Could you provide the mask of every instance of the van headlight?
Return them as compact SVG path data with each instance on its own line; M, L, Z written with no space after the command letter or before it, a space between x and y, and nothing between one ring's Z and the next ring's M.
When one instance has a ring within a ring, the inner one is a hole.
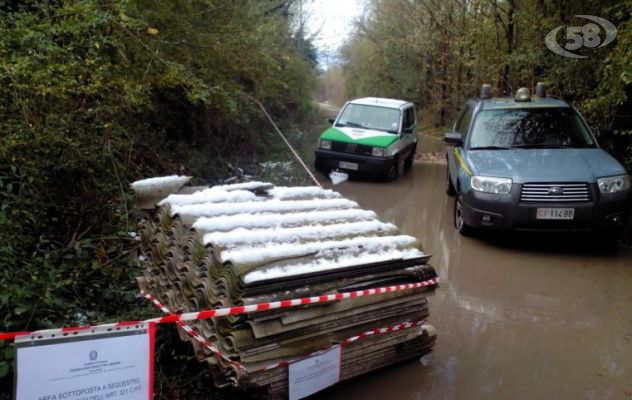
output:
M385 153L385 148L377 147L373 147L372 150L372 155L376 157L383 157Z
M597 180L599 189L601 193L615 193L622 192L630 190L631 186L631 181L629 175L623 175L619 176L601 178Z
M325 140L320 140L319 145L319 146L321 149L330 150L331 148L331 141Z
M471 176L471 185L472 189L480 192L496 194L509 194L511 190L512 186L512 179L506 178L489 177L481 176Z

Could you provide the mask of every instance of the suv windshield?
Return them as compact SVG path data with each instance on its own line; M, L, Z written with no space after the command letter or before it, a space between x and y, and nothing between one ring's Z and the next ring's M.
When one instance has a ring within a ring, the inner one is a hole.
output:
M470 149L483 148L563 148L570 147L575 148L594 147L594 142L578 115L570 108L545 108L541 109L506 109L481 111L477 116L470 135Z
M385 131L390 133L397 134L400 120L400 110L391 108L356 104L348 104L343 111L336 124L337 128L346 126L360 128L371 129Z

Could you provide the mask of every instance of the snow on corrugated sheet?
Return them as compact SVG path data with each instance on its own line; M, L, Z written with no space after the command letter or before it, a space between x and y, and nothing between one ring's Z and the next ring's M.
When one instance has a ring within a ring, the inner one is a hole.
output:
M249 182L245 182L241 183L231 184L217 186L213 187L220 190L230 191L237 190L261 190L268 189L273 187L273 185L269 183L256 181L251 181Z
M255 264L296 257L306 256L310 254L319 255L329 255L337 253L344 254L356 254L364 252L374 252L389 251L397 248L401 246L408 246L413 244L417 241L414 237L405 235L397 236L373 237L360 236L352 239L314 242L303 244L290 243L276 244L264 246L240 247L221 252L220 258L222 262L230 262L234 264Z
M377 215L373 211L357 209L346 209L344 210L335 210L303 212L287 214L258 214L254 219L252 214L236 214L228 216L223 216L211 218L200 218L193 224L193 228L200 231L212 232L213 231L227 231L239 228L244 228L251 229L309 225L316 224L328 224L336 222L342 222L365 221L375 219Z
M201 189L190 194L171 194L159 203L160 207L168 205L172 215L181 217L191 223L203 245L213 247L218 262L236 267L235 271L247 282L313 273L385 261L415 258L423 256L414 237L399 234L394 224L379 222L374 212L360 209L356 202L349 200L332 190L315 187L276 187L266 182L248 182ZM140 187L171 182L181 182L184 177L152 178L140 183Z
M347 253L333 260L329 258L320 258L308 263L301 263L264 268L250 272L245 275L244 282L248 284L264 280L270 280L279 278L340 269L360 265L402 259L402 260L411 259L424 256L424 253L412 247L411 249L383 251L379 253Z
M285 200L287 199L308 198L341 198L342 196L338 193L328 189L322 189L314 186L312 187L274 187L267 192L274 198Z
M215 188L206 189L190 194L172 194L158 203L159 207L166 204L173 206L181 206L195 204L233 202L242 202L262 200L264 198L258 197L255 193L245 190L226 191Z
M158 203L159 207L166 204L173 206L179 206L208 203L230 203L228 202L240 203L252 201L264 201L267 197L258 195L247 189L254 188L269 187L269 184L257 182L256 186L241 186L242 190L236 186L240 184L229 185L231 190L223 189L227 186L217 186L205 189L189 194L172 194ZM331 190L327 190L316 187L273 187L266 192L273 199L285 200L308 199L335 199L343 197L340 194Z
M298 211L337 209L348 209L357 207L358 203L345 199L329 199L285 201L276 199L260 202L229 203L208 203L179 206L175 206L171 208L172 215L183 215L199 217L206 217L247 213L278 213Z
M383 223L377 220L326 225L321 225L303 226L291 228L258 229L252 230L244 228L238 228L229 232L215 232L204 235L203 242L205 245L210 244L215 244L224 247L232 247L246 243L252 244L256 243L277 242L296 242L308 240L329 239L340 237L346 237L374 233L391 232L396 230L395 225L388 223Z

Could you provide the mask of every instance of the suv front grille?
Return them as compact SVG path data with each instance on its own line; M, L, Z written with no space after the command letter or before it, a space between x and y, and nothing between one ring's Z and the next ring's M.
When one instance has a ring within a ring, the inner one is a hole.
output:
M520 201L525 202L589 202L591 198L590 186L586 183L526 183L522 185Z
M331 148L332 151L340 152L344 153L362 155L372 155L372 147L367 145L341 142L336 141L332 141Z

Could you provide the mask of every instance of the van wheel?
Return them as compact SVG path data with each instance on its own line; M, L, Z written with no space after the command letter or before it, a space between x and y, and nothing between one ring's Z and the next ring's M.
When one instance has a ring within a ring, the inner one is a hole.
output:
M414 158L416 151L417 144L416 146L415 144L412 150L412 151L406 159L404 165L405 170L408 170L412 168L414 162Z
M449 168L446 168L446 194L450 197L454 197L456 193L454 186L451 181Z
M397 159L396 159L389 165L383 177L384 181L391 181L395 180L398 176L399 172L399 163Z
M317 157L315 160L314 164L315 170L323 174L324 175L328 175L330 171L324 164L325 164L321 159Z
M460 234L464 236L473 236L474 232L473 228L471 226L467 225L464 219L463 214L463 200L460 191L456 193L456 198L454 202L454 223L455 227Z

